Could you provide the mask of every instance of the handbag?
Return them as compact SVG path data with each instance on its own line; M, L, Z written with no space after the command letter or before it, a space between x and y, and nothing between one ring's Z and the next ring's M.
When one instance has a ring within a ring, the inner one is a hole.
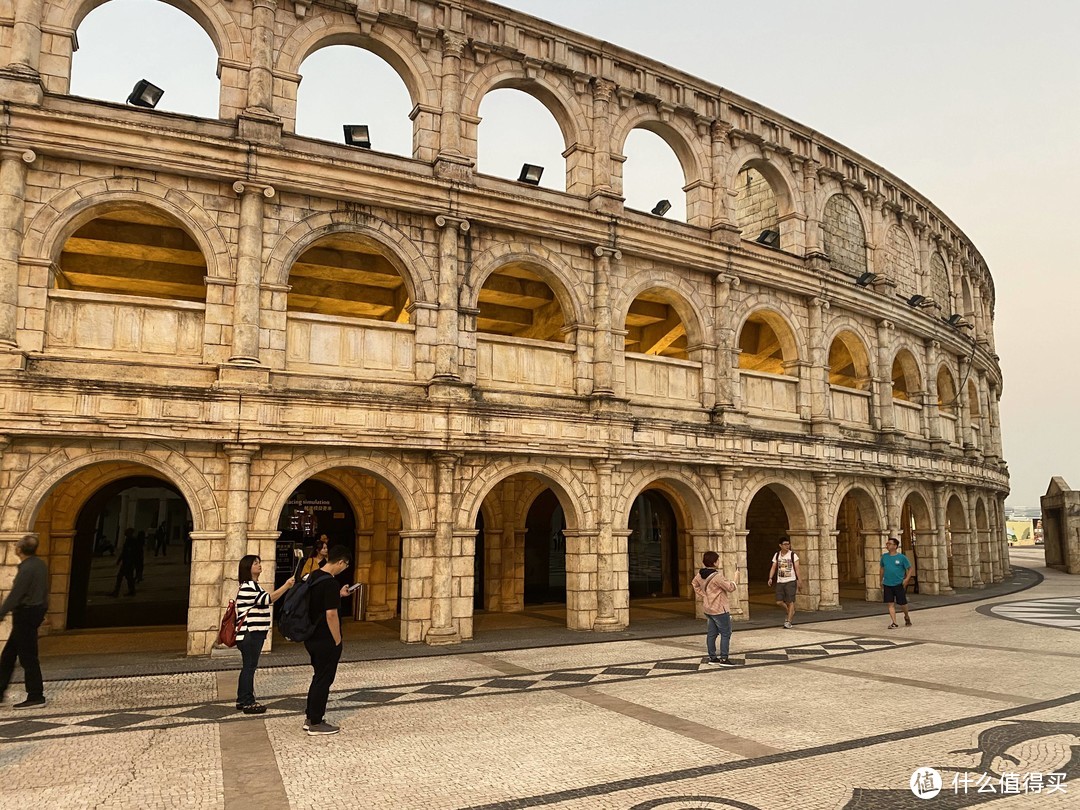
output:
M231 648L236 646L236 635L242 624L243 618L237 615L235 600L230 601L221 622L218 635L218 643Z

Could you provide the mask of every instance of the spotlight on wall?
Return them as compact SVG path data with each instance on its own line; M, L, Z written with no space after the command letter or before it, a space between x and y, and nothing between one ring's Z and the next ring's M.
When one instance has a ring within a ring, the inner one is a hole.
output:
M780 236L779 231L768 229L761 232L759 236L755 240L755 242L773 248L778 247Z
M914 308L929 308L936 305L932 299L922 295L916 294L906 299L908 305Z
M869 272L863 272L856 280L856 284L861 287L868 287L876 281L878 277L877 273Z
M164 91L160 88L148 81L144 79L138 81L127 99L127 103L136 106L151 109L155 108L163 95Z
M965 320L961 314L957 313L953 313L947 318L943 320L950 326L958 329L963 328L971 328L971 325Z
M343 125L344 141L346 145L367 149L371 148L369 129L369 125Z
M544 167L526 163L522 167L518 179L519 182L535 186L539 186L542 175L544 171Z
M661 199L656 204L651 211L652 214L658 216L663 217L670 211L672 206L669 200L665 199Z

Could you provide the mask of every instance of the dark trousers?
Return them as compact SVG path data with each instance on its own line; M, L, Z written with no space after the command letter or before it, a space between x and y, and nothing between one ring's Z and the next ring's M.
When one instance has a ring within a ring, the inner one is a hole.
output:
M47 609L43 606L37 606L16 608L12 613L13 622L11 634L0 654L0 697L4 694L11 680L17 658L24 671L28 699L43 698L43 683L38 654L38 630L44 619Z
M119 594L121 583L126 580L128 587L128 595L135 595L135 573L133 569L124 565L117 573L113 593L114 596Z
M336 677L336 673L342 650L342 645L335 644L332 639L306 640L305 646L309 654L313 671L313 678L307 694L306 715L310 724L317 724L323 722L330 689Z
M242 707L256 703L254 688L254 678L264 641L267 635L266 631L246 632L243 640L237 642L237 647L242 656L242 668L238 680L237 705Z

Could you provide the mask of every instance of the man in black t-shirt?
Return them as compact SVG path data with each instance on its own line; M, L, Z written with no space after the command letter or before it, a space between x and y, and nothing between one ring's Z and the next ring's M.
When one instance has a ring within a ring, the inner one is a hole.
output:
M338 545L330 549L326 562L321 569L310 574L312 584L309 603L312 617L317 623L315 631L305 643L313 669L313 677L307 695L305 731L311 736L331 735L339 732L341 728L325 722L324 716L330 689L335 679L337 667L342 653L342 641L339 610L342 597L348 593L348 586L341 586L335 577L347 569L351 563L351 553L346 547Z

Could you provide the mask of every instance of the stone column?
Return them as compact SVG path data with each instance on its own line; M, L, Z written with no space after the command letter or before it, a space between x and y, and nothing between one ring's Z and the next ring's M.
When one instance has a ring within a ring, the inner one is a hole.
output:
M459 456L450 453L434 453L433 458L436 469L436 520L433 557L431 625L427 631L425 641L430 645L456 644L462 640L452 621L453 616L452 607L453 585L452 557L454 533L454 475Z
M241 557L248 553L248 527L250 504L249 497L252 459L260 446L252 444L224 444L222 449L228 463L224 544L223 552L220 558L203 561L196 560L194 553L194 534L191 578L193 597L196 583L215 584L220 588L217 603L222 613L229 600L235 598L238 588L237 567Z
M959 374L957 378L959 389L957 393L958 399L959 416L960 444L966 455L971 456L978 455L978 448L975 443L970 409L971 405L969 391L970 370L965 371L965 366L970 362L967 357L960 355L958 359L958 367Z
M999 461L1003 456L1003 451L1000 418L1000 391L995 385L991 385L989 399L990 417L991 445L995 456Z
M898 489L898 481L893 478L883 478L882 483L885 501L885 529L887 537L894 537L899 540L901 536L901 525L903 504L899 502Z
M461 63L466 43L464 34L454 31L444 31L443 36L441 95L442 106L440 114L439 148L435 161L435 172L438 177L463 182L472 182L475 156L465 155L462 148L461 84Z
M885 318L877 322L877 355L872 383L876 393L878 429L884 434L892 434L899 433L896 426L892 392L892 356L894 324Z
M947 510L946 489L944 484L933 484L935 523L935 541L933 547L933 565L936 589L930 593L950 594L954 592L950 581L948 567L948 550L946 526L947 522Z
M402 550L400 564L402 573L401 588L400 641L411 643L424 641L432 623L433 607L433 574L435 567L435 532L430 530L400 531ZM449 599L445 610L449 614Z
M614 397L614 337L612 331L612 316L610 306L610 288L609 279L611 274L612 262L621 260L621 251L598 245L594 250L594 306L596 321L594 363L593 371L594 377L593 394L596 399L610 399Z
M820 596L817 606L818 610L833 610L840 609L838 572L837 567L837 534L834 520L828 512L830 497L837 484L836 476L825 473L815 473L813 477L815 486L816 525L818 538L817 543L817 569L811 575L817 579L817 585Z
M274 16L278 0L253 0L251 55L251 65L249 75L247 106L268 113L272 110L273 85Z
M1001 581L1011 576L1011 565L1006 530L1004 507L1006 495L999 493L993 498L996 507L993 511L995 524L996 542L998 546L1001 564L998 577L994 581Z
M470 640L473 636L473 618L475 602L475 561L477 530L472 528L467 530L455 529L452 536L451 565L452 588L451 599L451 611L452 625L461 640Z
M988 463L995 463L999 457L990 415L991 410L990 399L990 390L983 373L979 372L976 378L977 393L979 397L981 450L984 460Z
M943 450L947 443L942 437L942 432L938 402L938 396L936 368L937 352L940 347L936 341L928 339L924 343L925 359L926 395L924 403L924 412L927 416L931 446L935 450Z
M803 184L802 188L803 206L808 215L806 223L805 240L806 244L805 255L810 256L823 253L821 222L819 218L818 189L818 181L817 172L821 167L815 160L805 160L803 170Z
M598 530L597 549L597 615L592 627L595 631L612 631L625 629L625 625L618 620L615 614L615 592L617 584L614 575L616 550L614 544L612 533L613 528L612 477L616 465L608 461L594 461L597 484Z
M233 331L230 364L253 366L259 365L260 287L264 229L264 211L263 200L272 198L276 193L273 187L239 180L233 186L235 192L241 196L238 244L238 258L233 303Z
M590 209L610 213L620 213L623 206L623 200L616 188L614 167L612 159L611 100L616 89L615 83L607 79L597 78L593 88L592 137L594 150L593 159L592 188L589 198Z
M0 146L0 354L12 354L17 348L17 317L19 274L19 259L23 236L27 167L37 158L33 151ZM12 360L6 363L0 362L3 367L12 367ZM20 356L13 364L21 367L22 361Z
M717 343L715 364L716 373L714 417L736 409L738 398L736 390L736 376L734 371L738 355L735 343L735 323L736 313L732 303L732 289L739 285L740 281L737 277L721 274L714 278L714 317Z
M566 612L567 628L577 630L588 630L593 629L597 620L597 556L596 550L598 531L564 530L566 569Z
M436 217L435 222L440 229L439 252L439 277L437 325L437 342L435 360L435 381L459 384L461 379L458 358L459 352L459 314L458 310L459 280L459 253L458 234L468 232L470 224L467 220L441 215Z
M735 512L735 482L736 468L724 466L719 469L719 505L721 510L718 542L721 568L729 579L738 570L739 580L734 599L730 600L729 607L733 620L743 620L749 618L746 551L745 540L748 532L736 532L737 518Z
M811 430L816 435L837 435L837 422L832 419L828 380L827 349L824 345L823 321L825 312L831 307L826 299L812 298L809 302L809 375Z
M712 123L710 130L712 176L713 180L713 190L712 221L710 229L718 240L736 245L742 235L734 221L732 199L735 190L727 188L726 181L731 153L729 136L734 126L729 122L718 120Z

